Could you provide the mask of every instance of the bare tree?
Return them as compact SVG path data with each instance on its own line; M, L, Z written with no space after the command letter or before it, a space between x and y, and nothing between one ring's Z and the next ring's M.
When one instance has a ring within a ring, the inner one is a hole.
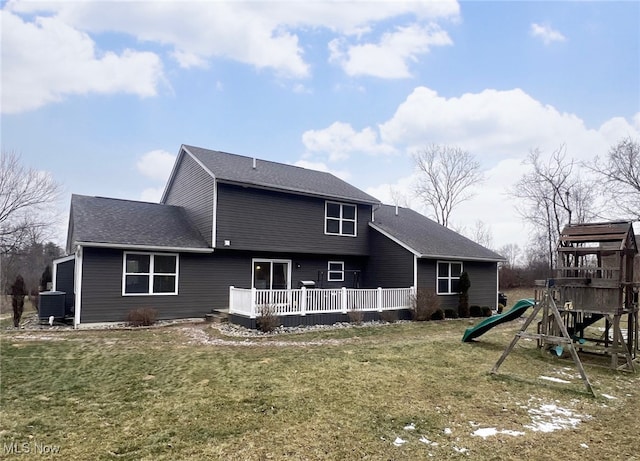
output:
M470 187L482 181L483 177L479 163L472 154L457 147L434 144L415 154L414 161L420 175L415 186L415 191L427 208L431 211L437 222L445 226L449 226L449 218L454 208L461 203L471 198L473 195L470 191Z
M605 182L605 194L613 203L615 208L633 220L640 220L640 140L629 137L620 141L610 149L607 158L603 161L596 157L593 163L586 167L598 174Z
M567 159L565 146L561 145L545 162L538 149L531 151L525 162L532 167L531 171L522 176L512 191L513 195L521 200L520 204L517 209L521 216L535 227L534 235L539 245L542 240L546 249L546 258L550 268L554 267L555 259L555 251L561 230L566 224L579 221L583 222L591 219L594 215L592 211L595 201L595 191L584 184L575 170L575 161Z
M47 210L58 198L60 191L60 186L47 173L23 166L19 155L12 152L8 153L3 152L0 161L0 252L5 253L19 247L36 233L40 233L44 229L52 224L51 214Z
M497 252L505 258L506 258L506 262L504 264L505 267L513 268L517 266L519 257L521 252L518 244L511 243L502 246Z

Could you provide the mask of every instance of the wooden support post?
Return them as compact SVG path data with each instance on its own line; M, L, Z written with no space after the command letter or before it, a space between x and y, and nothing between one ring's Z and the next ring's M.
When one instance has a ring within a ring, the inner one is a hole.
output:
M566 345L589 393L595 396L595 393L587 376L573 344L572 338L569 335L561 315L548 289L544 293L542 301L537 303L535 307L521 328L514 336L512 340L494 366L491 371L492 374L497 374L499 368L509 354L513 349L521 337L536 338L544 346L547 342ZM526 333L526 331L538 314L542 308L543 312L543 318L544 324L539 333L535 334ZM550 325L547 321L549 317L549 310L552 317L555 321L552 330L559 329L561 336L557 336L547 330Z

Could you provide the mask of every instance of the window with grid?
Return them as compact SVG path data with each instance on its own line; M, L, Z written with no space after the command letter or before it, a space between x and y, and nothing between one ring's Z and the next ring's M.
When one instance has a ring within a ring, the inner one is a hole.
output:
M125 252L124 257L123 280L123 295L172 295L177 294L178 288L178 255L174 254L144 253L135 252Z
M459 281L462 270L462 262L449 262L437 261L437 294L455 294L459 292Z
M344 262L332 261L328 261L328 272L327 270L328 277L328 281L340 282L344 281Z
M325 207L325 233L332 235L356 236L356 232L357 212L356 205L338 203L336 202L326 202Z

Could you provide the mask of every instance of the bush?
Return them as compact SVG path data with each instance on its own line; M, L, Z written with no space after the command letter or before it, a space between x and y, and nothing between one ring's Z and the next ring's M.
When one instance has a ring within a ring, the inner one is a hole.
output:
M430 320L433 313L440 308L440 300L439 298L433 289L418 289L415 295L411 295L411 313L413 321L425 321Z
M126 319L129 324L134 327L147 326L153 325L156 321L157 315L157 311L152 308L144 307L146 308L139 308L133 309L129 311Z
M498 314L501 314L503 311L505 307L503 304L498 304L498 306L497 310Z
M483 306L482 309L482 316L487 317L489 317L493 315L493 310L488 306Z
M394 310L389 310L391 311L384 311L380 313L380 320L383 321L390 323L394 323L394 322L398 321L398 312Z
M455 309L452 308L448 308L444 310L445 318L452 319L457 319L458 317L458 311Z
M358 325L362 324L364 317L364 312L359 310L349 310L348 315L349 321Z
M459 294L458 313L460 317L470 317L469 300L468 292L471 286L471 283L467 272L461 272L459 280Z
M471 305L469 309L470 316L473 317L481 317L482 315L482 309L480 306L476 305Z
M431 320L441 320L445 319L445 312L440 308L438 308L431 316Z
M281 324L278 317L275 313L275 307L266 304L259 307L259 312L260 316L256 318L256 326L259 331L266 333L272 332L274 330Z

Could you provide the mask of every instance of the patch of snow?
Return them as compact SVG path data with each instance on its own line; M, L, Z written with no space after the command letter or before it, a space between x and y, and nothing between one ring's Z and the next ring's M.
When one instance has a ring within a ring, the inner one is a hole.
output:
M600 394L604 397L611 400L616 400L617 398L617 397L606 394L602 393L604 394Z
M406 443L406 440L404 440L399 437L397 437L393 443L396 447L397 447L401 446Z
M450 435L452 434L452 430L449 428L445 428L443 432L444 432L445 435Z
M570 381L564 380L559 378L544 376L540 376L537 378L541 379L559 383L563 383L570 384Z
M495 428L481 428L472 433L472 436L477 436L481 437L486 438L490 436L494 436L499 434L503 434L507 435L516 436L524 435L526 433L519 431L507 430L503 430L499 431Z
M591 416L585 415L574 414L571 410L559 407L555 404L544 404L537 408L528 408L528 412L532 420L532 424L523 426L535 432L554 432L552 431L577 427L583 419L589 419Z
M420 442L425 444L428 445L434 446L434 447L439 445L438 442L435 442L431 441L424 436L422 436L419 440Z
M581 443L580 446L582 448L587 449L590 447L585 443Z
M453 450L459 453L468 453L469 450L466 448L461 447L453 446Z
M413 423L411 423L407 425L402 428L407 431L412 431L416 429L415 424Z

